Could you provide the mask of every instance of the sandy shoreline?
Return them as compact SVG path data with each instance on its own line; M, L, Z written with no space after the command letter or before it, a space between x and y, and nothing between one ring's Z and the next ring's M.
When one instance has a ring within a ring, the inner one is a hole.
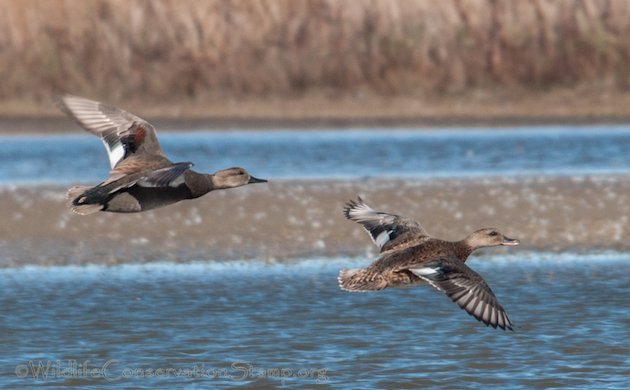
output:
M2 227L0 231L2 248L0 266L80 264L95 263L110 264L155 261L176 261L251 259L274 260L316 256L373 256L375 252L367 236L359 227L344 219L341 210L345 201L360 194L376 207L416 218L434 235L447 239L458 239L475 227L494 226L522 241L521 250L577 251L586 250L629 250L630 177L576 177L572 178L543 178L447 180L288 181L271 183L266 187L256 186L212 193L203 198L148 212L128 215L104 213L91 216L75 216L65 206L65 187L4 187L0 189Z
M544 93L507 91L441 96L391 96L369 95L361 98L353 97L331 98L315 94L300 97L268 98L245 98L238 100L221 100L213 99L170 102L166 101L113 101L101 98L106 102L125 109L148 120L161 130L297 129L332 128L339 129L357 127L405 127L420 128L435 127L508 126L623 124L630 123L630 93L568 90L554 90ZM44 102L4 102L0 106L0 134L31 134L75 132L80 130L72 120L62 115L53 103L52 99Z
M193 119L159 118L149 120L160 132L187 131L233 131L281 130L309 130L332 129L341 131L349 129L381 129L386 128L424 130L447 128L473 129L481 127L488 128L515 128L531 126L573 126L577 127L593 125L625 125L630 123L630 116L580 117L516 117L494 118L456 117L379 118L317 118L295 119L255 118L242 119L232 118L199 118ZM52 117L48 118L0 118L0 135L82 134L82 130L67 118Z

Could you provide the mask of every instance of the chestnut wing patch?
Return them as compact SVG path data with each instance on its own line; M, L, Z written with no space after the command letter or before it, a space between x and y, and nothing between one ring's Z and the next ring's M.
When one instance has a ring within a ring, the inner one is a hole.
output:
M84 129L100 137L107 151L111 168L114 168L131 155L138 154L166 157L160 146L153 126L143 119L121 109L88 99L70 95L59 96L57 102L63 111L74 118Z
M106 148L110 162L111 167L116 167L121 161L138 152L146 139L147 131L144 125L140 123L134 122L128 129L121 133L120 133L114 128L106 130L100 135Z
M136 153L143 142L146 136L146 129L140 124L134 123L126 132L121 135L120 141L123 146L125 150L125 158L130 154Z

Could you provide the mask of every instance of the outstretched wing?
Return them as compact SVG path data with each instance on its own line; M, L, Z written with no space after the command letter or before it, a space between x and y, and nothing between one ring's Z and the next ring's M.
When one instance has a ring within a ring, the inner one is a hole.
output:
M116 167L121 161L133 155L144 154L166 157L159 144L154 127L144 120L123 110L95 101L71 95L57 96L56 101L63 112L74 118L85 130L100 137L106 148L112 169Z
M357 201L352 200L347 203L344 209L344 214L347 219L360 223L369 234L374 242L383 252L394 249L400 249L409 245L418 243L430 237L424 229L418 222L396 215L374 210L359 197Z
M505 311L490 288L482 277L462 262L454 258L442 258L408 270L425 280L438 290L443 292L461 308L480 321L495 328L507 329L512 330L512 324Z

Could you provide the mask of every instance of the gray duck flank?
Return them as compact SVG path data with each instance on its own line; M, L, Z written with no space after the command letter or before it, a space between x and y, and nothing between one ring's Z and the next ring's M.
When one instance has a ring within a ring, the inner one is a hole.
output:
M139 212L169 205L183 200L197 198L215 190L234 188L249 184L267 182L250 175L245 169L236 167L218 171L213 174L199 173L190 168L194 165L189 162L173 163L167 158L160 145L154 127L146 121L123 110L96 101L69 95L59 96L57 102L62 111L73 118L87 131L98 136L102 140L109 157L111 169L109 177L94 187L80 186L71 187L67 194L70 209L77 214L85 215L103 211L123 213Z

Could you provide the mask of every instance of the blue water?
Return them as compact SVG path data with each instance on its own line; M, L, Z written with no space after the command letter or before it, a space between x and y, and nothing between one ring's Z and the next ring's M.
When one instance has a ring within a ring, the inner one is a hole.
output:
M630 382L630 361L628 297L630 293L630 255L618 253L582 255L570 254L523 253L470 259L470 265L485 277L517 326L512 333L485 327L428 286L360 294L345 293L335 285L338 268L363 265L369 260L340 258L304 260L281 265L250 262L67 267L33 267L0 269L0 366L3 371L0 384L10 387L44 385L55 387L109 384L117 388L174 388L262 387L373 388L414 388L435 387L466 388L626 388Z
M424 178L444 177L597 174L628 174L630 165L630 126L602 126L598 127L548 127L478 130L466 129L410 130L372 129L368 130L324 131L311 130L303 131L189 132L160 132L159 136L163 147L173 161L190 161L195 163L195 170L212 172L227 167L242 166L258 177L272 179L315 178L400 177ZM77 134L44 136L0 136L0 183L85 182L97 182L106 176L109 168L105 151L98 139L77 129Z
M590 253L586 247L581 253L525 253L515 250L509 255L475 256L468 264L484 276L516 325L513 333L485 327L429 286L361 294L345 293L338 288L336 278L339 268L367 266L373 258L287 259L285 263L203 261L186 264L167 263L47 267L33 266L0 269L0 387L47 387L188 388L410 388L628 388L630 381L630 310L630 253ZM421 130L357 130L335 131L159 132L161 144L173 161L192 161L201 172L242 165L258 177L270 179L384 178L405 177L411 180L497 176L629 175L630 171L630 126L605 126L580 128L554 127L479 130L459 129ZM43 136L0 136L0 184L27 184L97 182L108 175L108 161L99 139L76 130L78 134ZM75 255L85 264L103 264L103 259L92 259L88 249ZM17 223L38 223L24 219Z

